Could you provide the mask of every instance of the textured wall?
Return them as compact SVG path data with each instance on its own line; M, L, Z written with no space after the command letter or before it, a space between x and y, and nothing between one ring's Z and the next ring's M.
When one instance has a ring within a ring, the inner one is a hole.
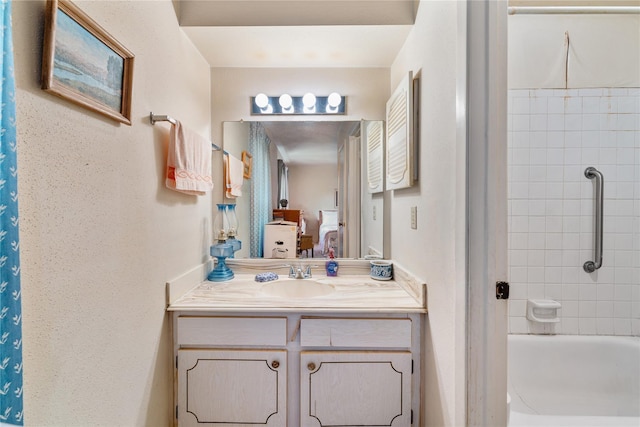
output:
M413 188L391 192L390 203L385 202L390 211L391 235L391 257L428 284L428 318L425 336L425 376L424 380L425 418L427 426L461 425L465 424L465 358L464 313L464 281L458 280L458 273L464 278L464 270L458 267L464 264L465 230L459 224L464 224L465 212L464 200L465 188L465 147L457 146L456 123L456 57L458 49L465 49L464 45L457 45L458 24L458 2L420 2L415 26L393 65L391 72L392 90L410 69L421 76L419 181ZM410 228L410 206L417 206L417 231Z
M210 86L209 67L179 29L171 1L82 1L74 2L136 55L133 88L132 126L122 125L39 90L45 1L14 1L14 31L18 96L18 143L24 331L25 415L26 425L51 426L162 426L170 423L172 406L171 334L165 308L165 282L205 260L210 239L211 196L198 198L169 191L164 186L168 123L149 125L148 112L172 115L203 135L210 135Z
M543 88L590 88L613 87L640 87L640 50L638 46L639 40L640 16L631 14L623 15L610 14L580 15L519 15L515 14L508 17L509 47L509 88L514 89ZM612 5L610 1L603 1L608 6Z

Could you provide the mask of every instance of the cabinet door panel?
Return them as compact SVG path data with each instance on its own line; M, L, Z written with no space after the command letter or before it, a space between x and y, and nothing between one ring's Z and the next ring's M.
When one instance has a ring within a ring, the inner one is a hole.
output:
M247 351L205 350L180 350L178 357L178 422L180 426L253 426L258 425L282 427L286 425L286 350Z
M306 427L331 426L409 426L411 421L411 352L301 352L301 426Z

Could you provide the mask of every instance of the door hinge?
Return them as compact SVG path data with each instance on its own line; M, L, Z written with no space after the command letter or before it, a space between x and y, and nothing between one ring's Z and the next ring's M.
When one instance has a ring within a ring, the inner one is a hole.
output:
M176 356L175 361L175 366L177 370L178 368L178 356Z
M178 405L176 405L175 408L175 418L178 419Z
M500 282L496 282L496 298L500 300L501 299L509 299L509 287L510 287L508 282L498 281Z
M413 410L411 410L410 418L410 422L413 426L414 420L414 414Z
M413 375L414 371L414 361L412 358L411 363L411 372Z

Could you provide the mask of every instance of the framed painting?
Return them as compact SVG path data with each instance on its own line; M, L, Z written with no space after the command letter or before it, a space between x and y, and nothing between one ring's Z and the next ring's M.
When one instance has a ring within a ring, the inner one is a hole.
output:
M251 179L252 169L252 155L246 151L242 151L242 162L244 166L243 173L243 178L247 179Z
M110 35L77 6L66 0L47 0L46 7L42 74L42 89L55 95L123 123L131 126L131 104L134 55Z

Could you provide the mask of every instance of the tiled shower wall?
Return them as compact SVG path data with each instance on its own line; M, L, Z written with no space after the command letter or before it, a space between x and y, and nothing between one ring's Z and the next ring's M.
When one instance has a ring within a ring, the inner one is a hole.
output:
M563 334L640 335L640 89L606 88L557 90L553 89L509 90L508 140L509 212L509 266L511 289L509 305L509 328L511 333L543 332L543 328L526 319L526 299L551 299L561 303L560 322L546 327L546 331ZM584 169L592 165L604 174L604 234L603 267L590 275L583 271L582 264L594 258L594 183L585 177Z

